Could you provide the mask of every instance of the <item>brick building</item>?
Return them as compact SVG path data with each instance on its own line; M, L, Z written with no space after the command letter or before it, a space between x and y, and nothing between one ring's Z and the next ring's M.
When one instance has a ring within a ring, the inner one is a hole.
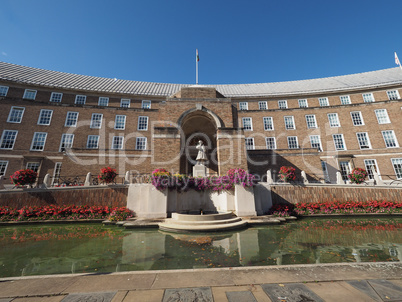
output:
M0 175L10 175L20 168L31 168L38 171L41 177L48 173L54 177L84 175L88 172L98 174L100 167L113 166L122 175L129 170L136 174L150 173L153 169L162 167L174 172L190 174L197 154L196 143L201 139L208 148L208 173L223 175L231 168L240 167L262 176L269 169L276 173L282 165L296 166L299 176L302 169L311 180L335 182L335 172L340 170L343 177L354 167L365 167L371 178L374 168L385 181L402 178L402 122L402 103L400 96L402 85L402 71L396 68L329 78L271 83L227 85L189 85L143 82L85 76L45 70L0 62L0 123L1 127L0 150Z

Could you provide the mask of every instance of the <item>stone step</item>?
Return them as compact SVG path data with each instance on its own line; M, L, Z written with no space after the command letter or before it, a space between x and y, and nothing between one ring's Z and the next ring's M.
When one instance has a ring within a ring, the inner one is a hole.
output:
M202 225L225 224L237 222L243 220L239 217L235 217L233 218L221 220L205 221L191 221L177 220L172 218L168 219L165 220L164 223L169 224L191 225Z
M207 232L224 231L242 228L247 226L247 221L238 221L230 223L222 224L212 224L192 225L186 224L164 223L160 223L158 227L162 230L172 232Z

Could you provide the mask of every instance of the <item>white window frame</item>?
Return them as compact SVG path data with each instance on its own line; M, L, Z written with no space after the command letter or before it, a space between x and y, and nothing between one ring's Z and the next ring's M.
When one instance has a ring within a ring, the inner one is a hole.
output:
M7 96L7 95L9 88L8 86L0 86L0 97L4 97Z
M363 93L362 95L364 103L370 103L375 102L375 99L373 93Z
M388 92L387 90L387 95L389 100L395 100L400 99L399 91L397 90L389 90Z
M115 120L115 124L114 129L119 130L125 130L126 122L126 115L116 115ZM117 127L118 125L118 123L123 125L121 126L123 127ZM119 119L122 118L122 121L118 121L118 119Z
M98 102L98 106L105 107L109 106L109 97L99 97Z
M47 133L45 132L35 132L31 143L30 151L42 151L44 150L47 138ZM44 138L39 140L40 137L44 137ZM43 140L43 144L42 142ZM35 149L34 147L35 145Z
M319 150L320 152L323 151L321 142L320 135L311 135L309 136L311 148L313 148Z
M341 127L339 118L338 113L328 113L327 115L330 127L333 128L337 127ZM331 119L331 116L333 116L335 120Z
M78 116L79 116L79 112L74 112L68 111L66 115L65 125L63 126L68 127L75 127L77 126ZM76 114L75 120L73 120L71 117L69 120L69 115L71 114L74 115ZM68 123L69 121L75 121L75 123L70 125L68 125Z
M387 109L377 109L375 110L374 111L379 125L380 124L386 124L391 123L389 116L387 112ZM381 120L385 120L384 122Z
M123 149L124 141L124 136L113 136L112 142L111 149L116 150L121 150Z
M306 122L308 130L309 129L319 128L318 127L316 119L316 116L313 114L308 114L310 115L305 115ZM311 118L311 120L308 119Z
M328 97L320 97L322 98L318 98L319 103L320 107L325 107L329 106L329 102Z
M298 102L299 108L308 108L308 100L306 99L299 99Z
M333 140L336 152L337 151L342 151L347 150L347 149L344 138L343 134L340 134L339 133L331 135L333 136ZM340 139L343 146L343 148L338 148L339 144L337 144L337 140L338 140Z
M272 131L274 130L274 126L273 117L263 117L263 123L265 132L266 131Z
M98 135L88 135L87 140L86 148L89 149L98 149L99 147L99 142L100 136Z
M393 167L395 174L395 175L397 178L398 179L402 179L402 158L392 158L391 161L391 163Z
M84 95L76 95L75 100L75 104L81 105L85 105L86 101L86 96Z
M18 132L17 130L3 130L3 132L0 141L0 149L7 150L12 150L15 144L17 138ZM13 133L13 139L11 147L2 147L3 143L4 143L5 137L7 133Z
M284 116L285 129L288 130L295 130L296 128L295 122L294 120L294 116ZM290 120L291 122L291 124L287 123L287 120ZM291 129L290 127L291 125Z
M140 131L146 131L148 130L149 118L148 116L139 116L138 119L137 130ZM144 129L140 128L141 123L141 119L145 119L146 121L146 127Z
M341 105L347 105L351 104L351 100L349 95L341 95L343 96L339 96L341 103Z
M61 103L63 95L63 93L56 92L52 92L51 95L49 102L50 100L50 102Z
M144 109L151 109L151 100L142 100L141 108Z
M359 146L361 150L369 149L373 149L372 148L369 137L367 132L357 132L356 135ZM365 138L362 138L367 142L367 146L362 144L362 142L365 142L361 139L358 138L363 136L365 136Z
M265 138L266 144L266 148L270 150L275 150L277 148L276 143L276 138L274 137L267 137ZM272 144L271 143L273 143L273 148L270 148L271 145L272 147ZM271 139L271 142L270 141Z
M351 173L351 168L350 161L340 161L339 164L339 169L343 180L345 181L349 181L348 176L349 173ZM345 164L347 165L344 165Z
M248 110L248 102L239 102L239 110Z
M386 148L398 148L399 146L397 139L395 135L394 130L383 130L385 131L381 131L384 141ZM387 143L387 139L389 142L389 138L386 138L387 133L392 134L393 145L396 145L394 146L388 146Z
M354 126L363 126L365 125L363 117L361 111L352 111L354 112L350 112L350 117L351 115L352 122ZM358 123L359 122L361 123Z
M129 99L121 99L120 103L120 107L123 108L130 108L131 100Z
M51 123L53 112L53 110L47 109L41 109L40 113L38 118L37 125L42 125L49 126ZM48 118L49 120L49 122L47 123L41 123L41 119L43 114L44 116L45 112L49 112L50 113L49 117L42 117L44 118Z
M101 129L102 126L103 114L97 113L93 113L91 117L90 128L93 129ZM98 118L99 116L101 118ZM95 118L96 116L97 118Z
M245 138L245 140L246 150L254 150L255 148L254 137L249 137ZM251 145L250 143L251 141Z
M244 131L253 131L253 127L252 118L250 117L243 117L242 119L242 123Z
M376 159L364 159L364 163L366 171L367 171L368 177L370 180L374 179L373 170L372 172L371 168L374 167L374 169L377 173L380 179L382 179L381 178L378 166Z
M32 170L36 172L38 172L40 167L40 162L27 162L26 167L26 169ZM36 168L33 168L34 167Z
M13 106L10 109L10 110L7 121L9 123L20 123L22 122L23 114L24 116L25 107L21 107ZM13 114L14 109L17 112L21 112L20 115L17 115ZM14 117L18 117L18 120L16 121L10 119L12 118L16 118Z
M145 137L137 137L136 140L135 150L147 150L147 138Z
M299 149L300 147L298 143L298 137L296 136L287 136L288 149ZM296 145L293 145L294 141Z
M288 107L287 100L278 100L278 108L281 109L287 109Z
M56 162L54 168L53 175L53 179L52 184L58 184L58 182L56 182L56 178L58 181L61 175L62 162Z
M23 97L23 99L34 100L36 99L37 90L27 89L25 89Z
M5 176L7 169L9 161L1 160L0 163L0 176Z
M260 101L258 102L259 110L267 110L268 108L268 106L267 101Z
M62 135L59 148L59 152L62 152L68 150L66 149L71 149L73 146L74 138L74 134L62 134ZM66 140L67 136L70 140L71 137L71 141L68 145L63 147L63 143L65 146L66 142ZM64 148L64 150L61 149Z
M321 167L323 172L324 180L326 183L330 183L330 179L328 171L327 162L322 160L321 161Z

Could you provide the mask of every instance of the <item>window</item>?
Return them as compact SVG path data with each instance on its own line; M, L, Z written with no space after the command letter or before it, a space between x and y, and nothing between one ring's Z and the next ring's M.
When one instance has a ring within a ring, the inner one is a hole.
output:
M53 176L53 184L57 184L59 183L59 179L61 174L61 170L62 164L61 162L56 162L55 164Z
M112 145L112 149L123 149L123 143L124 137L122 136L114 136L113 138Z
M8 161L0 161L0 176L4 176L6 172L8 164Z
M86 96L82 95L76 95L75 102L75 104L84 105L86 101Z
M141 108L144 109L151 109L151 101L149 100L142 100L142 103Z
M285 127L288 131L289 130L295 129L294 117L292 116L285 116L284 119L285 123Z
M249 150L253 150L255 149L254 144L254 138L245 138L246 149Z
M115 122L115 127L113 128L120 130L124 130L125 128L126 120L126 116L124 115L116 115Z
M383 138L385 142L386 147L389 148L398 147L398 143L397 141L393 130L388 130L386 131L382 131Z
M340 123L339 121L338 114L336 113L328 113L327 116L328 114L328 118L330 126L331 127L340 127Z
M276 149L276 142L275 137L266 137L266 145L267 149Z
M146 150L146 148L147 138L145 137L137 137L136 140L136 145L135 149L138 150Z
M341 104L344 105L351 104L351 101L349 95L344 95L346 96L340 96Z
M102 120L103 114L93 113L92 116L91 121L90 128L96 129L100 129L102 124Z
M341 161L340 163L339 161L340 170L342 178L344 181L348 181L348 174L351 172L350 165L349 161Z
M298 100L299 107L302 108L307 108L308 106L308 104L307 99L302 99Z
M368 134L367 132L364 132L360 133L356 133L358 142L360 147L360 149L371 149L371 145L369 139Z
M120 107L125 108L129 108L130 106L130 101L131 103L130 99L121 99L120 106Z
M108 106L109 102L109 98L107 97L99 97L98 104L98 106L102 106L104 107Z
M319 105L322 107L329 106L329 102L327 97L323 97L318 99L319 101Z
M8 117L7 122L12 123L21 123L25 108L23 107L13 107L15 106L11 107L10 112Z
M318 135L311 135L310 138L311 148L314 148L318 150L318 151L322 151L320 136Z
M376 171L378 175L379 174L377 166L376 160L372 159L368 159L364 160L365 167L368 175L369 180L370 179L374 179L374 173L372 172Z
M316 118L315 115L308 115L304 116L306 117L307 128L309 129L313 128L317 128Z
M138 121L138 130L142 130L146 131L148 128L148 117L144 116L139 116Z
M375 115L376 113L377 120L379 124L385 124L390 123L390 120L386 109L379 109L375 110Z
M290 149L297 149L299 148L298 143L298 141L297 136L289 136L287 137L288 147Z
M259 110L266 110L268 109L267 102L265 101L259 101L258 103L259 107Z
M240 102L239 105L239 110L248 110L248 102Z
M278 104L279 109L286 109L288 108L287 104L287 100L280 100L279 99Z
M8 91L9 87L5 86L0 86L0 97L7 96Z
M53 110L51 110L41 109L38 120L37 124L40 125L50 125L52 116Z
M2 134L1 140L0 143L0 149L13 149L18 132L19 131L13 130L4 130Z
M251 131L253 130L252 123L252 118L248 117L243 117L245 118L242 118L243 127L245 131Z
M66 127L76 127L78 118L78 112L67 112L65 124Z
M330 183L330 181L327 165L326 161L321 161L321 166L323 171L324 179L324 180L326 183Z
M47 133L41 132L35 132L33 138L30 151L43 151L44 149L45 144L47 136Z
M343 134L333 134L333 139L335 146L335 148L337 151L346 150L346 148L344 140Z
M264 130L274 130L273 118L271 117L263 117Z
M373 94L371 93L364 93L366 94L362 94L364 102L366 103L370 103L375 101L374 98Z
M398 158L394 159L391 159L391 160L397 179L402 179L402 158ZM1 174L1 169L0 172Z
M351 114L352 121L354 126L359 126L364 125L364 123L362 115L360 111L355 111L357 112L353 112L349 113Z
M38 172L40 165L40 163L38 162L28 162L26 166L26 169L33 170L34 172Z
M87 144L87 148L90 149L98 149L99 145L99 137L101 136L97 135L88 135Z
M71 149L73 145L74 135L75 134L62 134L61 143L60 142L60 147L59 151L62 152L67 150L65 149Z
M24 99L35 100L37 91L35 90L26 89L24 93L23 99L24 97Z
M390 90L392 91L387 91L387 93L389 100L396 100L400 98L399 93L397 90Z
M62 99L63 94L61 93L53 92L51 93L50 102L55 102L60 103Z

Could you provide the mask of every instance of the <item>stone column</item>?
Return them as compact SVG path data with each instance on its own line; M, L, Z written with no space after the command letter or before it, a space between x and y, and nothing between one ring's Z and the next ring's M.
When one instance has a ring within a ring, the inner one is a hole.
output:
M85 181L84 186L91 186L92 184L92 177L91 172L88 172L86 176L86 177Z

